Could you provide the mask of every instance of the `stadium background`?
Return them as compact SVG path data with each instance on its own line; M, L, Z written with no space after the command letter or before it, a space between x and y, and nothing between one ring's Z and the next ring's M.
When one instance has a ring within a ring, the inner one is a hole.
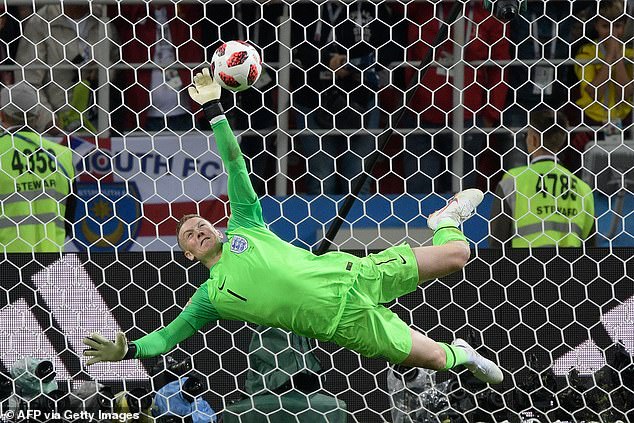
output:
M100 216L77 215L77 222L85 222L63 255L5 255L0 262L2 282L0 338L9 340L0 347L3 371L22 355L54 357L59 380L70 384L93 377L112 384L124 379L133 384L147 377L148 362L96 367L86 374L80 366L81 337L95 328L110 336L122 328L132 339L168 323L181 309L207 272L183 259L174 246L174 216L199 209L222 227L226 220L225 176L213 147L207 152L207 139L199 134L144 134L117 128L118 110L115 102L109 107L98 107L96 120L104 132L96 139L78 133L56 139L74 148L79 177L78 193L90 208L97 203L106 204L110 213ZM431 284L393 304L394 311L438 340L471 335L469 328L475 329L476 341L491 357L495 354L506 371L507 381L495 390L504 396L503 410L513 419L536 405L518 398L518 391L534 396L545 381L530 378L532 354L536 355L536 371L552 370L556 375L556 393L567 392L571 371L578 370L589 393L595 384L594 373L613 365L614 346L620 342L629 354L634 353L634 291L632 287L633 201L630 189L624 191L624 205L619 207L616 194L595 190L601 248L533 251L486 250L491 193L476 216L464 229L474 246L474 258L463 272ZM282 88L302 68L293 64L286 33L296 22L289 22L286 3L200 5L203 17L216 31L202 33L200 41L208 58L221 40L248 39L261 48L270 82L235 97L225 93L228 113L253 167L253 180L263 199L266 220L281 237L306 248L316 248L342 202L341 195L315 196L304 194L301 164L303 158L294 148L298 133L286 108L293 105L294 97ZM448 194L404 194L402 166L397 156L404 146L398 129L373 175L378 181L377 194L361 195L334 245L362 255L395 236L421 243L429 242L424 216L439 206ZM326 343L318 343L316 350L324 369L323 390L347 402L349 421L390 421L385 362L364 359ZM245 353L253 332L248 325L224 322L210 327L181 346L176 356L192 355L196 370L208 376L209 392L205 395L217 412L239 396L248 364ZM403 70L413 64L390 62L390 84L382 97L402 93L405 81ZM399 47L397 32L403 22L396 19L382 23L392 30L384 47ZM477 180L492 190L498 174L483 168ZM460 182L461 169L453 169L452 187ZM103 9L108 18L120 18L115 8ZM498 127L492 133L509 133L520 128ZM603 388L606 395L622 386L622 382ZM184 68L198 69L200 63L179 63ZM108 104L103 93L95 98L100 106ZM388 113L399 104L380 103ZM487 153L500 162L500 152L487 149ZM127 64L118 61L109 70L123 69ZM313 14L317 3L303 2ZM581 408L592 409L595 405L589 399ZM610 234L613 217L618 221L616 230ZM120 87L113 83L108 89L115 94ZM84 294L73 299L78 286ZM455 128L453 120L442 129ZM557 66L570 66L563 60Z

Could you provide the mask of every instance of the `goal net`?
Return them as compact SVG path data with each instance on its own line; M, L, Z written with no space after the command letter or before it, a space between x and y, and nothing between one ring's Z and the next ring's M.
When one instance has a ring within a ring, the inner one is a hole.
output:
M0 420L106 420L117 417L168 419L170 415L188 415L192 421L258 422L315 421L384 422L463 422L632 421L634 405L634 216L634 143L631 132L634 66L631 2L607 1L395 1L256 1L66 2L25 0L0 3L2 118L1 172L39 173L62 166L36 148L16 153L12 143L22 117L30 130L71 151L72 194L51 195L49 183L13 179L0 189L0 372ZM321 341L245 323L222 321L208 325L162 358L85 365L83 338L94 330L111 339L122 330L131 341L169 324L184 308L197 288L209 277L207 269L186 259L176 243L175 227L182 214L199 213L224 232L230 215L226 175L208 123L186 93L193 74L208 65L215 49L230 39L250 42L261 54L264 69L254 86L240 93L222 92L222 104L244 154L268 226L282 239L317 253L338 249L362 256L397 244L432 245L425 218L460 189L476 187L485 192L485 199L463 228L473 252L463 271L429 283L388 305L407 323L439 342L463 338L503 368L505 382L494 386L483 385L461 367L454 371L417 374ZM556 160L592 189L596 222L591 239L572 247L514 248L509 240L497 238L490 221L496 205L509 199L498 188L506 172L534 161L528 129L530 112L542 107L559 112L567 118L567 140ZM41 240L31 240L33 250L14 248L24 225L51 222L36 206L44 198L58 203L67 235L59 248L42 247ZM505 23L490 7L518 7L518 17ZM191 408L184 411L170 397Z

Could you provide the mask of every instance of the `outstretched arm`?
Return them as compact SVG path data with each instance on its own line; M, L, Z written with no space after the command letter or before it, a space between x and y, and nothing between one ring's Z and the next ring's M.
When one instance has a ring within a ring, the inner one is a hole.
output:
M83 339L83 343L91 348L84 351L84 355L90 357L86 365L90 365L105 361L118 361L136 358L147 358L157 356L168 352L178 344L193 335L206 324L219 319L220 317L216 310L209 301L207 284L205 282L192 297L191 301L175 319L164 328L150 333L132 342L128 342L124 334L119 332L114 342L107 339L98 333L91 333L89 337Z
M245 161L235 136L225 116L220 102L221 88L219 84L212 79L209 69L205 68L202 72L195 75L193 80L194 86L188 89L191 99L202 105L206 118L210 121L221 158L226 168L228 175L228 193L232 215L229 224L229 230L234 226L264 226L261 207L260 203L249 178Z
M212 127L220 155L228 173L228 194L231 205L238 203L243 204L252 204L258 201L257 196L253 188L249 177L245 161L236 139L226 118L222 115L222 119L214 123L212 121Z
M183 311L169 324L164 328L149 334L133 342L137 350L134 358L142 358L153 357L168 352L178 344L192 336L207 323L218 320L220 317L216 310L210 302L207 283L205 283L196 291Z
M91 333L89 337L83 339L83 343L91 348L84 351L85 356L91 357L87 362L88 365L106 361L114 362L128 359L153 357L170 351L174 346L193 335L197 331L187 321L178 317L165 327L157 331L151 333L135 341L128 343L124 332L118 332L114 342L109 340L98 333Z

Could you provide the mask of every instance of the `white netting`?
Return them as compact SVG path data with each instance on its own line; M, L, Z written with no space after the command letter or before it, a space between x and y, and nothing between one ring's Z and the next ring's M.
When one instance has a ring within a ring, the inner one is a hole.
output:
M192 421L210 421L208 405L226 422L241 421L606 421L634 421L634 290L632 280L634 147L631 138L634 57L630 3L583 1L522 1L520 17L504 24L478 1L459 2L459 15L444 40L435 40L457 3L432 1L297 1L63 2L4 1L0 22L0 83L21 88L2 98L3 125L18 125L25 116L31 129L72 150L72 164L63 161L57 149L15 151L9 134L0 140L0 228L2 240L0 314L0 358L3 371L34 373L38 360L52 360L59 390L43 398L38 380L0 381L2 413L53 421L48 400L57 402L59 412L112 412L136 412L133 397L153 398L156 417L166 401L154 393L177 375L202 381L204 394ZM389 305L402 319L438 341L463 337L504 368L505 383L490 388L475 381L467 371L419 375L406 382L383 361L367 359L334 345L232 321L213 324L181 345L167 358L83 367L81 338L95 329L110 339L121 329L133 340L173 321L208 273L181 256L174 233L178 217L197 211L223 230L228 220L227 177L213 142L208 143L209 126L187 95L192 74L208 64L215 49L227 40L248 40L262 53L263 72L255 86L240 94L223 93L222 102L245 155L270 228L285 240L317 252L350 192L355 199L330 248L364 254L404 241L416 245L432 243L425 217L443 205L451 192L476 186L488 194L464 230L475 250L464 271L431 283ZM499 249L512 233L527 241L531 234L491 217L510 203L503 172L527 164L528 113L540 105L563 113L568 121L568 144L559 155L560 162L581 179L542 180L534 195L567 195L573 180L590 184L597 221L593 239L578 248ZM68 207L56 209L73 227L59 254L53 244L21 235L18 226L47 221L48 234L62 227L34 205L45 196ZM66 188L53 188L45 175L31 182L28 174L45 174L65 166L74 171L74 207ZM96 396L89 379L102 383ZM431 48L432 61L420 65ZM89 415L62 415L87 420Z

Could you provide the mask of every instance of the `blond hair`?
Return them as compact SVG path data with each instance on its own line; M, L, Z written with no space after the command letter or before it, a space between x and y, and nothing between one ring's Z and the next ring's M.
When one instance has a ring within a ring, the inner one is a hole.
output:
M200 215L196 214L185 214L187 215L183 215L177 224L176 230L177 242L180 248L183 249L181 245L180 244L180 232L182 227L185 222L192 218L198 217L202 217Z

